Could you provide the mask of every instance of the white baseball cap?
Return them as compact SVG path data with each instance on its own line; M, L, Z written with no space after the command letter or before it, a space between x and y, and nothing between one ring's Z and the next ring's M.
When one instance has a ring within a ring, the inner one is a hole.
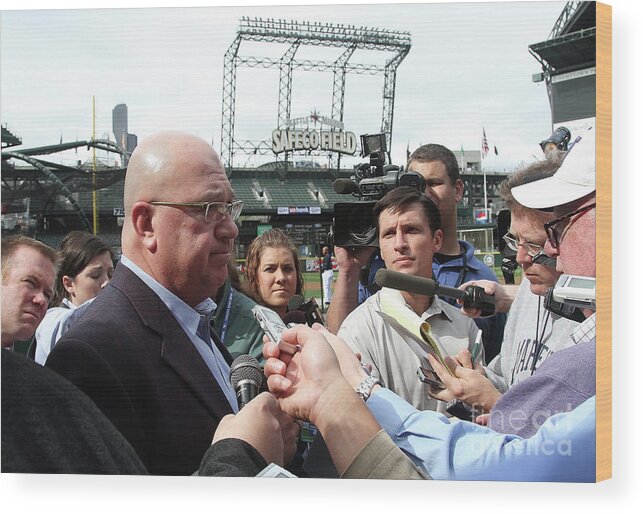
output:
M596 171L595 134L594 130L587 130L576 138L574 143L567 153L561 166L552 176L514 187L511 192L517 202L526 207L537 209L546 209L570 203L594 192L596 188Z

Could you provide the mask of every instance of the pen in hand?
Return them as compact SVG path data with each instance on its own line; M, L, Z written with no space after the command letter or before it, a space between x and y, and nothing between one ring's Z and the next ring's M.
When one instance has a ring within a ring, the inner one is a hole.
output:
M479 329L474 343L471 352L472 368L475 368L475 364L474 364L481 350L482 346L482 330Z

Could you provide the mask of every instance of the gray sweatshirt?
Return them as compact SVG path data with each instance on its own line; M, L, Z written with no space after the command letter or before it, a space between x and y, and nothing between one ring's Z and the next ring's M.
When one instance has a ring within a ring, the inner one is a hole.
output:
M535 364L536 370L552 353L574 345L570 335L578 323L546 311L543 306L544 298L531 293L529 280L524 277L511 307L504 333L504 337L500 353L485 368L486 375L499 391L503 394L512 385L530 376L538 348L537 340L543 344Z

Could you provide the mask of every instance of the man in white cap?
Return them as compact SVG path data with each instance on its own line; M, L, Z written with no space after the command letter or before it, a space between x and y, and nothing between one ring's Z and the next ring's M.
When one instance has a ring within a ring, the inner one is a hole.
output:
M577 139L558 171L552 176L514 187L511 191L515 199L524 206L537 209L553 209L556 218L545 225L548 238L545 247L546 254L557 258L557 270L565 274L596 277L596 256L595 233L596 222L595 163L595 141L593 132L587 132ZM574 343L571 347L557 352L548 358L532 376L509 389L496 404L490 413L489 426L500 431L515 433L528 437L549 417L557 413L570 411L595 394L596 363L595 344L595 312L584 310L586 320L578 326L570 336Z

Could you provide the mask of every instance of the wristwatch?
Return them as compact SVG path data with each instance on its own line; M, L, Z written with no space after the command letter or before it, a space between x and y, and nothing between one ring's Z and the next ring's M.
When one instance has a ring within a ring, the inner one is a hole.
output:
M363 379L357 388L356 392L361 399L365 402L370 396L372 390L375 385L382 385L381 381L377 378L371 375Z

